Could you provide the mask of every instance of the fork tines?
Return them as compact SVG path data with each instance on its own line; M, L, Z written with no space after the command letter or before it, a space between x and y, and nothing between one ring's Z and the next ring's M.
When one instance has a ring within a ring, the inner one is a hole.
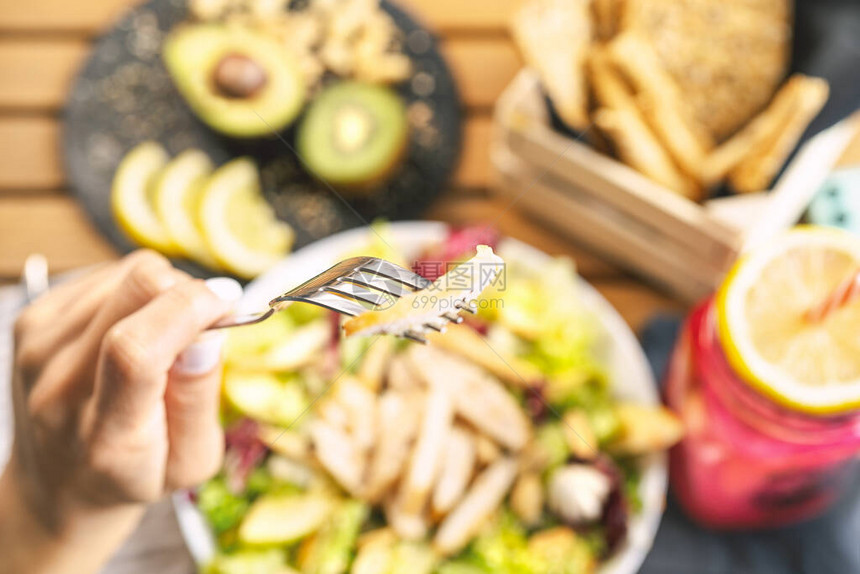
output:
M321 306L342 314L355 316L368 310L379 310L388 308L403 296L427 288L432 282L416 273L382 259L371 257L355 257L340 262L317 276L269 302L272 308L278 310L295 301L299 301ZM448 322L459 323L463 320L456 311L450 311L441 315L438 320L426 321L423 328L443 333ZM423 332L413 329L401 334L406 338L423 343L427 342ZM464 301L458 301L454 306L459 310L474 313L474 309Z

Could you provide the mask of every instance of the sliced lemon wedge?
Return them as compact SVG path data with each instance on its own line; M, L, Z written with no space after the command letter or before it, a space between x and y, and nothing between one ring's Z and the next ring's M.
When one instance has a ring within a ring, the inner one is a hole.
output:
M183 152L168 163L156 180L154 187L154 197L155 211L170 237L183 255L209 268L217 269L217 264L206 243L197 220L199 200L207 177L212 172L213 166L207 155L199 150L191 149Z
M829 228L801 227L740 259L727 277L716 299L719 338L731 365L744 379L777 402L800 411L821 414L838 413L860 407L860 302L849 303L818 322L806 321L805 312L828 297L860 264L860 240L853 234Z
M274 212L262 195L256 167L251 159L239 158L224 165L215 171L206 183L200 197L199 218L204 239L216 261L227 270L243 278L251 279L270 268L288 253L294 240L294 233L289 225L277 219Z
M114 216L118 224L128 236L141 246L153 248L167 255L175 255L178 251L177 246L156 214L152 199L154 184L159 174L168 162L168 155L160 145L154 142L144 142L129 151L120 163L113 180L111 194L111 205Z

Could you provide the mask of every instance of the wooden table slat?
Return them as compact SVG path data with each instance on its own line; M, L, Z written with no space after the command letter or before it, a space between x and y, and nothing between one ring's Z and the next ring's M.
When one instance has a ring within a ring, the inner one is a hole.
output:
M61 187L65 181L60 153L59 120L53 117L43 116L28 117L4 116L0 118L0 193L4 190L56 189Z
M0 108L56 110L62 106L74 75L89 51L91 43L83 39L36 40L32 39L0 39Z
M53 31L96 33L112 23L128 8L138 3L134 0L94 0L80 1L58 0L4 0L0 5L0 29L14 32ZM441 31L455 30L503 32L506 28L512 12L520 0L402 0L397 3L409 10L428 26Z
M0 197L0 278L7 280L17 278L20 274L24 260L30 254L36 252L43 253L48 259L52 271L59 272L117 257L115 251L95 229L74 199L66 194L37 197Z
M504 37L494 38L464 39L456 38L447 40L442 43L442 52L452 69L458 84L462 100L467 107L491 107L514 77L522 66L522 61L511 39Z
M460 160L452 178L452 187L457 188L466 188L470 189L491 187L492 181L492 168L490 160L490 140L492 132L492 121L490 116L484 115L473 115L468 117L463 127L463 140Z

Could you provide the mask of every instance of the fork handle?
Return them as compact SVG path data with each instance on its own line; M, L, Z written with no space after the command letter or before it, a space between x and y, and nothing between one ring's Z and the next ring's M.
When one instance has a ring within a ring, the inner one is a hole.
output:
M271 308L264 312L250 314L229 316L220 320L209 327L207 330L212 330L250 325L259 323L265 320L274 314L275 310Z

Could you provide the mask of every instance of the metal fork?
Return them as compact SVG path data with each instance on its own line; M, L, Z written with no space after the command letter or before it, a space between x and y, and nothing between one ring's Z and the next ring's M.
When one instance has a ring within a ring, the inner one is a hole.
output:
M269 309L259 313L229 317L213 325L210 329L227 328L255 324L263 321L294 302L303 302L323 307L345 315L355 316L369 310L378 310L390 307L402 296L427 288L433 282L411 271L387 261L373 257L354 257L340 262L329 269L269 302ZM426 322L420 329L411 329L397 335L422 343L426 343L425 334L430 330L443 332L447 323L459 323L464 320L455 310L440 314L441 321ZM458 310L474 313L473 309L464 301L454 304Z

